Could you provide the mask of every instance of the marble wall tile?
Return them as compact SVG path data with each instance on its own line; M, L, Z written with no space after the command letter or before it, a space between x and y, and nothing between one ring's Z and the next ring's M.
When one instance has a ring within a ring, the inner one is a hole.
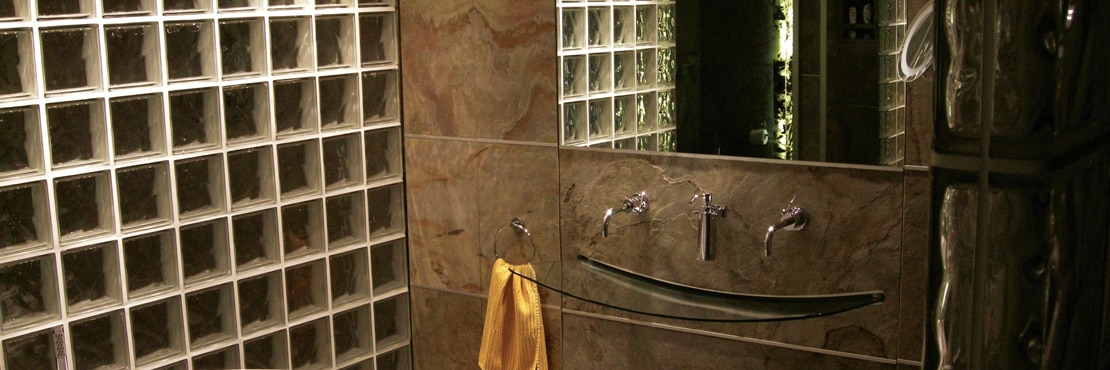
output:
M898 358L913 361L921 361L923 356L926 307L926 288L928 263L926 259L929 240L931 181L929 172L918 170L906 170L905 175L905 200L903 237L901 267L901 299L899 303L899 343Z
M569 369L784 369L895 369L897 365L758 344L754 343L656 328L570 314L566 314L563 319L564 329L564 366Z
M404 66L403 88L405 129L407 134L413 134L555 143L557 139L556 78L556 11L553 1L543 0L516 1L494 0L406 0L399 6L401 49Z
M930 67L919 79L906 83L906 123L905 164L925 166L930 165L931 157L935 108L934 104L935 72L935 67ZM907 0L907 22L912 22L924 6L931 4L928 0Z
M562 235L564 261L580 254L658 278L709 289L758 294L795 295L841 293L880 290L887 295L883 303L827 317L787 322L734 324L713 324L668 320L641 316L637 319L787 343L891 358L895 357L899 294L900 247L902 231L902 173L897 171L854 169L769 161L632 154L613 151L564 149L561 153ZM689 201L694 193L713 192L716 203L729 207L728 215L719 221L717 261L697 262L697 217L690 215ZM781 232L774 238L773 256L764 257L763 239L767 227L775 222L793 195L798 195L796 204L810 212L810 223L800 232ZM620 213L614 217L608 238L601 238L602 216L607 208L618 206L628 195L645 190L651 199L651 210L642 218ZM626 317L631 314L600 308L567 298L564 307Z

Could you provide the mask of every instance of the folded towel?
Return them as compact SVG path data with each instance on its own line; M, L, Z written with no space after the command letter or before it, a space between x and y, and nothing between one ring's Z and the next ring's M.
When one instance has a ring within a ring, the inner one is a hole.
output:
M514 275L510 268L524 275L534 278L535 272L530 264L512 266L501 259L497 259L494 264L489 291L489 295L479 358L479 368L486 370L532 370L537 369L544 370L548 369L543 323L541 315L541 304L536 283L519 276Z

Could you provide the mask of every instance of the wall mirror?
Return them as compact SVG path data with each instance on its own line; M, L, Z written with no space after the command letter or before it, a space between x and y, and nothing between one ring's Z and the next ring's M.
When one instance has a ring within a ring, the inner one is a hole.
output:
M922 55L931 56L930 42L915 44L918 60L909 62L914 68L902 68L905 44L915 19L907 19L907 9L912 7L915 17L933 5L917 0L895 0L617 1L558 0L559 22L559 81L560 145L607 148L899 166L905 161L906 82L918 77L927 66ZM917 21L931 27L931 18ZM929 34L915 40L932 40ZM932 28L922 26L922 36Z

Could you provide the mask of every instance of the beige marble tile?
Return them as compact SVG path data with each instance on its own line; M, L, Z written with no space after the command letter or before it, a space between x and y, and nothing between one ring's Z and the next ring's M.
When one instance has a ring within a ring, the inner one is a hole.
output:
M921 78L906 84L907 95L906 120L905 164L910 165L928 166L931 161L935 111L934 100L934 69L929 69Z
M557 139L556 72L556 10L552 1L469 0L465 1L407 0L399 6L400 20L401 55L404 61L404 120L407 134L412 134L554 143Z
M922 361L926 307L926 291L928 263L926 259L929 242L930 206L931 192L930 175L928 171L905 171L905 204L902 254L901 299L899 305L899 345L898 358L913 361Z

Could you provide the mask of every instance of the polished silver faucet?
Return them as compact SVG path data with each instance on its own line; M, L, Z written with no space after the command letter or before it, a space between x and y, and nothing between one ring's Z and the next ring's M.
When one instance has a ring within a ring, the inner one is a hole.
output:
M714 232L715 226L715 220L717 216L721 217L725 216L726 207L719 205L713 205L712 194L710 193L695 194L690 201L691 204L699 198L703 200L702 204L693 213L699 215L699 248L698 261L710 261L715 259L715 243L716 237Z
M781 230L793 231L802 230L805 226L808 219L808 213L802 208L793 206L796 195L787 207L782 210L782 215L779 221L773 225L769 227L765 237L765 256L771 256L772 239L776 231Z
M616 210L619 212L628 213L632 215L638 215L648 210L648 197L644 191L637 194L634 194L624 201L619 209ZM608 237L608 232L609 224L615 209L611 208L606 211L603 221L602 237Z

